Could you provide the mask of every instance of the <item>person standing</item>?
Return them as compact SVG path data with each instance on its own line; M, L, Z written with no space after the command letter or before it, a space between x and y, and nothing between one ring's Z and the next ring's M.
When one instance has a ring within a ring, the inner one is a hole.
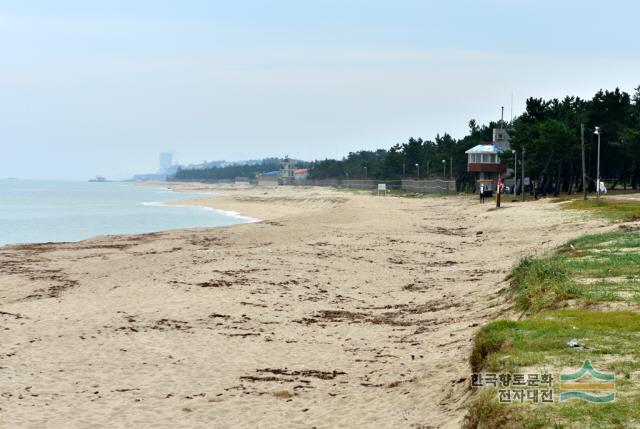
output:
M603 181L599 181L599 191L601 194L605 194L607 193L607 189Z
M481 204L484 203L485 197L484 184L480 184L480 202Z

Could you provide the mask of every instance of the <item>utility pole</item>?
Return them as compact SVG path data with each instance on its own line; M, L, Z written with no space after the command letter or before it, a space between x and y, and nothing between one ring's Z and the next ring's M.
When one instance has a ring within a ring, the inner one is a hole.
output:
M581 140L582 162L582 176L583 196L583 200L587 200L587 177L586 170L585 151L584 128L584 124L581 123Z
M517 198L517 154L516 150L512 150L512 151L514 158L514 175L513 194L513 200L515 201Z
M600 158L601 136L601 132L600 127L596 126L594 134L598 134L598 138L597 161L597 174L596 189L597 193L596 194L596 199L598 205L600 201L600 179L601 181L600 174Z
M522 170L521 177L522 178L521 182L522 198L522 202L526 201L525 200L525 190L524 186L525 170L525 161L524 163L525 155L525 149L523 146L522 151L521 170Z
M402 176L404 179L405 175L405 164L403 161L402 168L403 168L402 171Z
M450 157L450 181L453 177L452 170L452 157Z

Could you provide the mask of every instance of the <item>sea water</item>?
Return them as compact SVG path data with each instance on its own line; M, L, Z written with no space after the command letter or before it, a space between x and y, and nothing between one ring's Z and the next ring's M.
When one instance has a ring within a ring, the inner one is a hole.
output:
M255 220L232 213L201 207L173 205L167 203L204 195L200 193L177 193L162 187L144 187L122 182L72 182L13 180L0 180L0 246L13 243L54 242L76 241L100 235L144 233L181 228L226 226Z

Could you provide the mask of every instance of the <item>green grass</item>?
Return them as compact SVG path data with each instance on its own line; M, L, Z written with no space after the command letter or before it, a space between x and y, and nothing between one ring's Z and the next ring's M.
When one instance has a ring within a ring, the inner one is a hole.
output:
M479 394L471 404L469 410L462 427L466 429L487 428L514 428L533 429L544 428L548 423L548 419L543 415L531 416L528 407L516 404L508 406L499 403L494 400L496 394L494 390L487 389Z
M581 309L545 311L530 319L519 321L498 321L490 323L483 327L476 337L470 362L474 372L532 372L531 368L545 368L544 372L556 375L564 368L579 368L585 359L589 359L598 370L615 372L616 376L616 402L602 405L576 401L539 405L518 406L498 404L495 400L489 402L486 396L490 395L495 399L495 392L479 394L470 407L470 415L474 415L474 421L487 427L503 427L495 424L504 421L506 413L514 425L509 427L558 427L602 427L627 427L632 422L636 425L640 424L640 400L638 379L632 375L640 369L640 314L632 312L600 312ZM565 343L574 338L590 349L578 350L569 348ZM470 424L466 427L478 427Z
M518 373L533 372L544 372L556 375L564 369L579 368L586 359L590 359L596 369L616 374L616 401L608 404L594 404L577 400L542 405L528 404L498 404L495 391L484 390L476 396L470 405L465 427L470 428L619 428L640 427L640 313L632 311L594 311L589 305L609 301L627 301L640 302L640 232L619 231L580 237L570 241L551 255L525 258L514 268L510 276L510 295L519 309L529 316L520 321L504 320L494 321L482 327L476 336L470 358L470 365L474 372ZM569 348L566 343L574 338L589 349Z
M578 293L575 285L570 276L570 272L565 257L561 255L553 255L546 257L529 257L522 259L512 272L511 277L511 292L514 296L517 308L523 311L538 311L556 306L559 302L576 297Z
M510 293L514 300L517 310L532 313L565 305L568 300L578 300L583 304L592 304L604 301L626 301L640 302L640 232L621 232L590 235L572 240L556 252L550 255L539 257L528 257L521 260L510 275L511 284Z
M506 406L495 401L495 391L487 390L477 395L471 405L463 426L466 429L490 428L529 429L621 429L636 428L640 419L640 394L631 394L622 398L617 398L615 402L597 405L580 401L571 401L560 404L529 405L513 404Z
M567 251L573 247L577 250L587 250L607 248L627 248L640 247L640 232L615 231L606 233L587 235L571 240L562 248L563 251Z
M618 222L623 221L632 221L640 219L640 204L632 202L624 202L601 199L599 204L593 199L586 200L578 199L566 201L560 200L562 209L575 210L580 210L589 212L599 217Z
M586 359L591 359L596 363L601 356L612 355L633 355L640 358L640 314L632 312L601 312L582 309L565 309L542 312L530 319L519 321L498 321L490 323L483 327L476 337L470 360L473 371L513 371L519 367L534 366L551 363L558 365L578 366ZM566 342L575 338L582 344L588 346L590 350L576 350L568 348Z

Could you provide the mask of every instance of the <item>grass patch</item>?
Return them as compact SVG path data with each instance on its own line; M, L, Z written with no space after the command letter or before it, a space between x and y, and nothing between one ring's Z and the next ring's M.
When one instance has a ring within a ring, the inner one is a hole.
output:
M555 253L545 256L524 258L514 268L510 276L511 283L510 292L518 310L530 313L535 313L543 310L561 307L569 300L576 300L587 305L608 301L627 301L640 302L640 232L627 232L621 231L602 234L584 236L570 241Z
M496 390L482 390L470 404L465 428L619 428L640 427L640 313L631 311L594 311L586 305L606 301L640 301L640 231L619 231L602 234L584 236L570 241L552 255L525 258L512 270L510 294L518 309L527 312L528 318L517 321L500 320L487 324L476 335L470 359L473 372L512 373L551 373L556 381L553 387L558 398L559 394L558 374L564 370L580 368L585 360L589 359L597 370L615 373L615 403L595 404L578 400L545 404L500 404L496 399ZM587 348L572 348L566 344L573 339Z
M545 311L530 319L519 321L498 321L485 325L477 335L471 357L473 372L544 372L553 374L556 382L558 373L567 368L579 368L586 359L590 359L597 369L616 373L616 401L608 404L595 404L579 401L558 402L542 405L504 405L496 402L496 392L487 390L480 393L470 406L467 427L502 427L525 428L534 427L595 428L636 427L640 422L640 399L637 373L640 367L640 314L629 312L600 312L581 309ZM566 342L576 338L580 344L586 345L590 349L582 350L569 348ZM531 371L532 367L545 369Z
M486 371L511 371L524 366L534 366L552 363L556 365L578 366L586 359L592 359L595 364L602 356L615 355L632 355L640 357L640 314L632 312L602 312L580 309L565 309L542 312L530 319L519 321L499 321L490 323L483 327L476 337L470 361L473 372ZM590 348L587 350L569 349L566 342L575 339Z
M640 231L614 231L606 233L587 235L571 240L561 249L564 251L568 251L574 248L578 250L588 250L608 248L636 248L640 247Z
M511 273L511 290L515 297L517 308L523 311L538 311L556 306L559 302L576 297L577 291L574 283L571 279L566 257L559 255L538 258L530 257L523 258Z
M589 212L599 217L618 222L640 220L640 204L632 202L624 202L601 199L599 204L593 199L586 200L578 199L573 199L562 203L561 208L571 210L580 210Z
M548 424L548 420L543 416L537 416L533 419L528 417L532 414L528 411L529 407L516 405L506 406L495 401L495 390L487 390L480 393L474 400L464 421L463 428L467 429L488 428L525 428L529 429L542 428Z
M558 429L626 429L638 427L638 422L640 418L640 395L635 395L618 399L614 403L596 404L578 401L564 402L560 404L540 405L510 405L506 406L495 401L495 396L484 392L473 401L463 427L467 429L492 428L527 429L539 429L543 428Z

